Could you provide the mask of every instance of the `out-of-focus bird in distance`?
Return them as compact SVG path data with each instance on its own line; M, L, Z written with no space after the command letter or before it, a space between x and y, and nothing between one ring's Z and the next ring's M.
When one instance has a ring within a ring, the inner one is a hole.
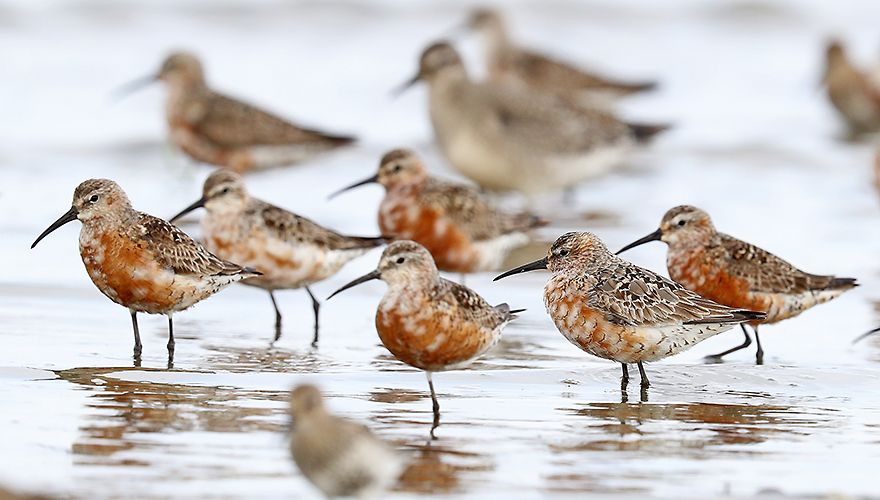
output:
M271 113L242 101L214 91L207 84L201 62L195 55L187 52L174 52L167 57L157 73L135 80L119 90L116 95L125 95L156 81L163 81L167 87L165 111L170 141L183 152L197 161L228 168L240 173L252 170L296 164L317 154L351 144L355 139L350 136L337 135L298 126Z

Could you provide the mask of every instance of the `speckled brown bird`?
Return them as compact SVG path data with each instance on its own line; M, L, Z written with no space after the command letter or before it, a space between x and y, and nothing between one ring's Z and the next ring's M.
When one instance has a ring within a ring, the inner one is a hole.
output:
M640 372L642 388L650 385L642 363L656 361L684 351L704 340L744 322L764 317L763 313L724 306L703 297L666 278L623 260L611 253L597 236L588 232L570 232L559 237L553 244L546 257L503 273L496 280L519 273L547 268L552 274L544 289L544 301L549 314L563 336L579 348L593 355L622 363L622 388L628 383L628 363L637 363Z
M871 132L880 130L880 78L871 75L858 69L851 63L841 42L833 39L826 47L825 70L823 80L829 100L839 114L846 122L853 132Z
M764 354L758 334L758 325L769 324L793 317L814 306L828 301L857 286L856 279L806 273L780 258L754 245L717 231L707 213L695 207L685 205L672 208L662 218L659 229L621 249L619 253L651 241L662 241L668 244L667 266L670 277L677 282L707 298L731 307L745 308L766 313L764 317L750 321L757 343L757 363L762 363ZM742 328L745 338L743 344L708 358L715 360L749 346L751 339L743 323Z
M494 81L523 86L581 104L607 106L609 102L618 98L655 89L657 82L628 82L581 70L569 64L542 54L522 48L512 43L502 15L497 10L481 8L474 11L469 18L468 27L480 33L484 39L485 60L489 76Z
M313 385L300 385L292 391L290 399L290 450L295 463L306 478L329 498L342 497L375 498L394 485L403 470L403 462L393 449L364 426L330 414L326 408L320 391Z
M343 286L330 296L371 280L380 279L387 283L388 288L378 307L375 323L381 342L397 359L411 366L425 371L431 394L434 418L431 435L439 424L439 406L432 380L432 373L462 368L470 364L500 341L502 328L514 319L516 311L511 311L506 303L492 307L478 294L466 287L442 278L430 254L424 247L413 241L397 241L388 246L383 253L376 270Z
M258 287L269 292L276 316L274 341L279 340L282 332L282 317L274 295L277 290L304 288L312 301L314 316L314 345L318 343L320 302L316 299L309 287L334 275L348 262L385 243L385 238L346 236L324 227L306 218L253 197L249 194L241 177L230 170L217 170L204 181L202 197L173 217L172 222L198 208L204 207L208 213L201 221L206 246L217 255L261 270L263 275L241 282L246 285Z
M387 192L380 205L378 217L381 233L394 238L413 240L428 249L441 271L467 273L498 270L511 251L528 243L531 239L528 231L546 224L541 218L527 213L509 213L499 210L477 189L468 185L441 180L429 175L423 162L414 152L404 149L395 149L382 156L377 174L345 188L334 195L365 184L380 183Z
M404 89L423 79L429 86L429 109L435 137L442 152L454 168L484 188L499 191L516 191L531 195L570 187L586 179L600 175L623 164L639 142L644 142L668 127L659 125L638 125L625 123L602 111L574 106L546 94L492 82L475 82L471 80L457 51L449 43L439 42L422 51L418 73L404 85Z
M241 266L217 257L176 227L163 220L133 209L127 195L115 182L105 179L91 179L81 183L75 190L71 209L49 226L32 244L32 249L46 236L63 225L76 220L83 222L79 239L80 254L89 276L100 291L112 301L130 309L134 334L134 356L136 361L140 360L142 349L136 314L140 312L167 315L169 338L167 347L171 364L175 345L172 318L173 313L182 311L212 295L233 282L259 275L255 270Z
M127 93L157 80L164 82L168 90L165 109L170 140L176 147L197 161L228 168L240 172L294 164L326 151L350 144L354 141L353 137L328 134L323 132L298 126L271 113L239 100L214 91L207 84L201 62L195 55L187 52L175 52L166 57L157 74L132 82L121 91Z

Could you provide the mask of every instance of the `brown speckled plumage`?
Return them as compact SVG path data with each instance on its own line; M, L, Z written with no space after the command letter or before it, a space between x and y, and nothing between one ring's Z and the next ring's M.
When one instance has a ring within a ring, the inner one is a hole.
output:
M334 275L348 262L385 243L384 238L346 236L318 224L309 219L251 196L248 192L242 178L236 173L226 170L217 170L205 180L201 199L177 215L175 219L192 210L204 206L208 212L202 221L203 233L207 247L219 256L263 270L262 276L249 280L245 284L262 288L270 293L276 313L275 341L281 337L281 314L273 295L274 290L305 288L312 301L315 315L315 335L313 343L318 339L318 315L319 303L308 287Z
M82 260L92 281L106 297L131 310L135 339L135 360L140 361L141 345L135 315L139 312L169 315L169 366L173 361L174 342L170 315L188 308L234 282L259 275L257 272L217 257L176 227L165 221L133 209L126 194L115 182L105 179L91 179L80 184L75 190L71 210L36 239L34 246L45 236L64 223L77 219L82 222L79 243Z
M293 164L318 153L351 143L354 138L333 135L297 126L282 118L249 104L213 91L207 86L201 64L194 55L186 53L175 53L166 58L157 77L169 85L166 114L172 142L195 160L241 171Z
M525 86L537 91L557 96L570 101L604 105L603 101L655 89L656 82L628 82L607 77L582 70L554 58L518 47L510 41L504 21L500 13L489 9L479 9L471 15L469 25L484 35L485 54L486 64L491 78L496 81Z
M545 287L544 298L548 312L559 330L570 342L590 354L624 364L624 380L628 380L625 363L639 363L643 373L642 384L648 386L641 362L656 361L681 352L706 339L741 323L763 317L763 313L725 306L707 299L662 276L625 261L610 253L598 237L590 233L567 233L557 239L543 260L506 272L501 277L529 270L543 268L550 269L551 277Z
M602 111L577 106L539 92L503 84L471 81L457 52L449 44L441 42L429 46L421 56L418 78L429 83L429 107L434 133L440 148L453 167L485 188L496 190L514 190L526 193L537 193L569 186L619 166L637 143L664 127L631 126Z
M379 223L383 234L399 239L409 239L417 242L429 249L439 269L452 272L471 272L496 270L513 249L528 243L530 230L546 223L538 217L527 213L509 213L498 209L481 193L472 186L441 180L430 176L420 158L413 151L396 149L383 156L375 180L385 187L386 193L379 207Z
M828 99L840 115L854 132L870 132L880 130L880 75L872 77L855 67L849 60L842 44L836 40L829 43L826 49L826 58L823 82L826 87Z
M381 343L399 360L409 365L426 371L434 405L434 428L439 424L439 409L430 373L466 367L500 341L502 328L517 316L505 303L492 307L479 295L466 287L441 278L430 254L425 248L413 241L396 241L387 247L381 257L377 270L342 287L335 294L371 279L381 279L389 285L378 307L375 322Z
M750 322L756 332L758 324L773 323L795 316L812 307L837 297L857 285L855 279L807 273L775 255L752 244L717 231L707 213L693 206L683 205L668 210L661 221L659 229L650 235L626 247L626 249L654 240L662 240L668 244L667 265L670 277L681 284L707 298L732 307L740 307L763 312L767 316ZM748 334L742 348L750 344ZM759 346L759 362L763 357L763 351Z

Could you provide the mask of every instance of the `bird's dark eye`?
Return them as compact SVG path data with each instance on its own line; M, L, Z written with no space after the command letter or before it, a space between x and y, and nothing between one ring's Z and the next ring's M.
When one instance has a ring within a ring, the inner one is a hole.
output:
M89 200L90 203L96 203L99 199L99 195L95 194L90 197Z
M684 226L686 223L686 221L682 219L683 220L679 220L677 224L679 227Z
M563 248L563 249L558 250L557 255L561 257L567 256L569 254L569 250Z
M397 164L393 167L392 172L397 173L401 171L402 170L402 166L399 164Z
M230 192L230 188L228 187L226 187L221 190L221 194L226 194Z
M405 262L405 258L403 257L399 257L396 261L397 264L401 264Z

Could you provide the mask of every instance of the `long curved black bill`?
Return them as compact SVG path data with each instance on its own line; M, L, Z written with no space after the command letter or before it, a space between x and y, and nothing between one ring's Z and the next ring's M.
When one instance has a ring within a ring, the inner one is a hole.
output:
M497 281L503 278L514 275L537 270L547 270L547 258L545 257L538 260L515 268L507 271L494 278L493 281Z
M114 100L119 100L154 83L158 79L156 75L148 75L141 77L124 84L113 91L112 96Z
M375 175L370 177L343 188L329 195L327 199L331 199L346 191L368 184L378 182L378 174Z
M190 212L199 208L203 208L207 200L203 197L198 200L187 207L180 212L169 220L169 222L173 223L180 218Z
M50 233L64 225L77 219L78 213L77 209L75 207L71 207L69 211L67 212L54 222L44 231L38 236L31 246L31 250L44 238Z
M662 235L662 231L658 228L657 230L625 246L618 251L615 255L618 255L628 250L641 245L649 242L661 240Z
M378 270L375 270L361 277L354 280L343 286L334 292L324 300L328 300L343 291L358 285L372 280L379 279L381 274Z
M392 88L391 94L393 98L397 98L405 92L411 87L417 83L421 80L421 74L417 73L417 74L393 89Z
M880 332L880 328L876 328L874 329L869 331L861 335L852 341L852 344L855 344L867 337L877 333Z

